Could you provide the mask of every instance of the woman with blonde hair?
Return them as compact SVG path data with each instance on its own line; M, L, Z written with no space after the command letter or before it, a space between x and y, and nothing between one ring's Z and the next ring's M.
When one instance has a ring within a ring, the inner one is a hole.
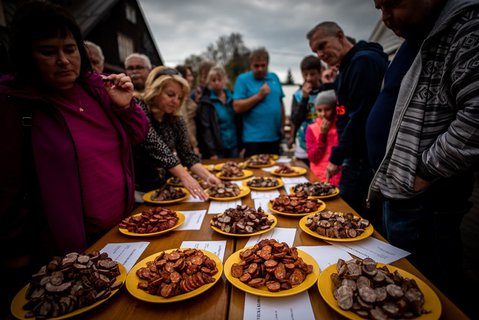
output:
M182 183L194 197L206 200L208 197L197 181L189 174L185 167L189 169L211 185L222 182L205 169L200 163L200 159L194 152L189 140L186 126L181 114L181 107L189 94L189 87L187 82L176 69L160 66L151 71L145 83L145 88L140 104L150 122L150 128L145 140L135 148L135 170L137 186L137 190L144 192L161 187L171 175L180 179Z

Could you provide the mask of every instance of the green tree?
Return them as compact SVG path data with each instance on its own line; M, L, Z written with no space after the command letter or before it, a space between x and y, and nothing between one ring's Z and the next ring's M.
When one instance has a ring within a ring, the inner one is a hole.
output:
M216 42L207 46L206 51L198 55L194 54L190 55L184 62L191 67L197 73L199 64L204 61L211 61L224 67L232 86L239 74L249 70L249 63L248 59L250 51L245 45L243 41L243 36L239 33L232 33L229 35L221 35Z
M288 85L293 85L295 84L293 75L291 69L288 69L285 83L283 84Z

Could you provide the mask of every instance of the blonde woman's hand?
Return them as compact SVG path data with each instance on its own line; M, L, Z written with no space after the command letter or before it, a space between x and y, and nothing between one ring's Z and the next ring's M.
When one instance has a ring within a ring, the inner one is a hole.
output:
M198 199L207 200L208 196L201 186L199 184L196 179L195 179L189 174L187 174L180 178L180 179L184 187L190 192L192 196Z
M129 107L131 100L133 96L134 87L132 82L130 78L123 73L119 74L111 74L107 76L103 77L105 88L111 98L113 103L121 108L125 108Z
M222 181L222 180L215 176L211 174L210 174L206 180L206 181L210 186L217 185L223 182Z

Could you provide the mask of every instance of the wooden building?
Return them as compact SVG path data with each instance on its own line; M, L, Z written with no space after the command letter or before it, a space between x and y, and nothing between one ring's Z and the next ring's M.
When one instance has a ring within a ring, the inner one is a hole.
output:
M97 44L101 47L105 57L105 73L111 73L124 72L124 60L130 53L137 52L147 54L154 66L163 65L163 61L145 17L137 0L62 0L60 1L51 1L62 5L71 11L81 28L84 38ZM8 70L6 55L8 44L8 27L17 6L22 1L8 0L0 0L0 66L2 71Z

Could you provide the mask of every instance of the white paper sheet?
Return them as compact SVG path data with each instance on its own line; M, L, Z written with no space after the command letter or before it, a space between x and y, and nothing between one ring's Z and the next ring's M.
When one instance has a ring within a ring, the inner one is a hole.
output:
M308 292L306 291L289 297L273 298L256 296L246 293L245 296L244 313L243 320L295 320L305 320L314 319L314 315Z
M329 242L334 246L350 253L360 258L364 258L369 257L378 262L389 264L400 259L405 257L409 255L410 253L406 251L382 241L371 237L360 241L355 242L343 243L339 243Z
M262 198L269 199L273 199L279 196L279 194L280 194L278 190L262 191L256 191L252 190L251 193L251 198L254 199Z
M259 199L254 199L255 209L258 209L260 206L265 212L269 212L268 208L268 204L270 199L262 198L257 198Z
M311 255L315 260L318 264L321 270L322 271L331 265L337 263L338 259L342 259L346 261L352 258L347 252L334 246L326 245L322 246L298 246L297 248Z
M286 194L290 195L292 194L291 189L297 184L295 183L290 183L286 184L285 182L284 187L284 188L286 192Z
M206 250L211 252L217 255L223 263L224 258L225 250L227 243L226 239L219 241L183 241L180 247L181 248L192 248Z
M184 200L184 202L195 203L199 203L204 202L206 201L198 198L196 198L191 195L190 195L187 200Z
M285 164L291 162L292 159L286 156L281 156L280 158L276 160L276 163L281 164Z
M289 246L293 246L294 241L296 232L296 228L279 228L277 227L272 230L266 233L251 237L246 244L245 247L252 246L264 239L274 239L280 242L286 242Z
M99 251L104 252L108 254L110 258L117 261L123 265L128 273L135 264L141 255L150 243L148 242L133 242L129 243L111 243L104 245L106 246Z
M200 230L203 222L203 220L206 214L206 210L194 210L190 211L179 211L185 215L185 222L179 228L175 229L175 231L186 230Z
M263 171L268 172L269 172L269 173L278 168L278 166L274 166L270 167L262 168Z
M309 182L309 181L306 177L302 176L297 176L299 177L282 177L282 179L285 185L288 184L296 184Z
M229 201L211 201L210 204L208 211L208 214L213 214L222 213L227 209L232 208L236 208L237 205L241 205L242 204L241 199L237 199L239 200Z

